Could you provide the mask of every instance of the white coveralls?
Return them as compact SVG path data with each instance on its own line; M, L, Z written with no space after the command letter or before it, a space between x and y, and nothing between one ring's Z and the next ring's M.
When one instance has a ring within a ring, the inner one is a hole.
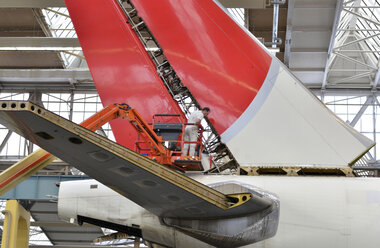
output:
M197 142L198 133L198 129L199 129L197 125L187 125L185 129L184 140L185 141ZM187 156L188 150L189 150L189 155L188 156L194 156L195 153L196 143L185 143L183 148L182 155L183 156ZM189 118L188 121L189 124L195 124L198 120L202 120L204 117L203 112L198 110L192 113ZM189 145L190 147L190 151L189 149Z

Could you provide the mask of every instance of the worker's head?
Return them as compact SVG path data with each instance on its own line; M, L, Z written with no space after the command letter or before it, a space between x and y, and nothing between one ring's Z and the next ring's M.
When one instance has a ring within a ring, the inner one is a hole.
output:
M207 117L210 112L210 108L208 107L204 107L202 110L203 115L206 117Z

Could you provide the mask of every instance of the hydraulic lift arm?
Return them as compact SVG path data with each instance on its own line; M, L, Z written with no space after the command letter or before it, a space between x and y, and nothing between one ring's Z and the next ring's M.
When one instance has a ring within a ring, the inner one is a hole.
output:
M93 131L99 128L108 122L114 119L120 118L127 119L139 135L149 147L151 153L154 154L157 161L162 164L171 164L171 151L166 148L162 143L162 137L158 136L154 131L139 113L136 109L131 108L128 104L113 104L106 107L83 122L81 125Z
M0 195L4 194L35 173L45 167L57 158L43 149L39 149L29 155L8 168L0 174ZM114 104L103 109L81 123L82 126L87 128L93 131L95 131L110 120L118 118L118 105Z
M161 144L162 138L156 135L156 134L149 126L135 109L130 108L127 104L113 104L106 107L81 123L81 126L85 127L91 131L95 131L108 122L118 118L127 118L131 124L142 137L152 150L152 153L156 155L159 163L166 164L170 163L170 152L166 147ZM0 174L0 195L4 194L35 173L45 167L57 158L43 149L38 149Z

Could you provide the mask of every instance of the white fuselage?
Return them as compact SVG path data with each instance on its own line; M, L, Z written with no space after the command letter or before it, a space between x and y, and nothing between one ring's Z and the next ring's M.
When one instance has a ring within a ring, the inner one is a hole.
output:
M198 175L193 178L207 185L220 182L235 181L245 184L253 185L277 195L280 199L280 221L277 233L274 237L245 247L266 248L335 248L378 247L378 235L380 231L380 179L374 178L320 177L251 176L210 176ZM159 218L122 196L93 180L62 183L59 196L58 209L60 217L65 220L75 219L79 215L102 220L128 226L137 225L142 231L143 238L147 240L171 247L212 247L161 223ZM91 189L90 185L98 184L98 188Z

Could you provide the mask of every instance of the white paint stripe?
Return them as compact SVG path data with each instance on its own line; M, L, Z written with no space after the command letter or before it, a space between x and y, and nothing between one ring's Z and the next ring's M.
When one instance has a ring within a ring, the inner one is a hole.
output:
M272 89L280 71L280 63L273 58L268 72L263 84L258 93L248 107L242 114L226 131L221 134L221 138L223 143L227 143L241 131L254 117L260 110L262 106L266 100Z
M276 57L272 55L266 47L248 30L237 22L236 21L225 7L217 0L213 0L214 3L225 12L225 14L231 18L245 33L267 53L272 59L270 67L265 80L260 90L251 103L241 116L225 131L221 135L222 142L226 143L232 139L240 130L245 127L248 122L252 119L262 106L273 87L276 78L280 70L280 63Z

